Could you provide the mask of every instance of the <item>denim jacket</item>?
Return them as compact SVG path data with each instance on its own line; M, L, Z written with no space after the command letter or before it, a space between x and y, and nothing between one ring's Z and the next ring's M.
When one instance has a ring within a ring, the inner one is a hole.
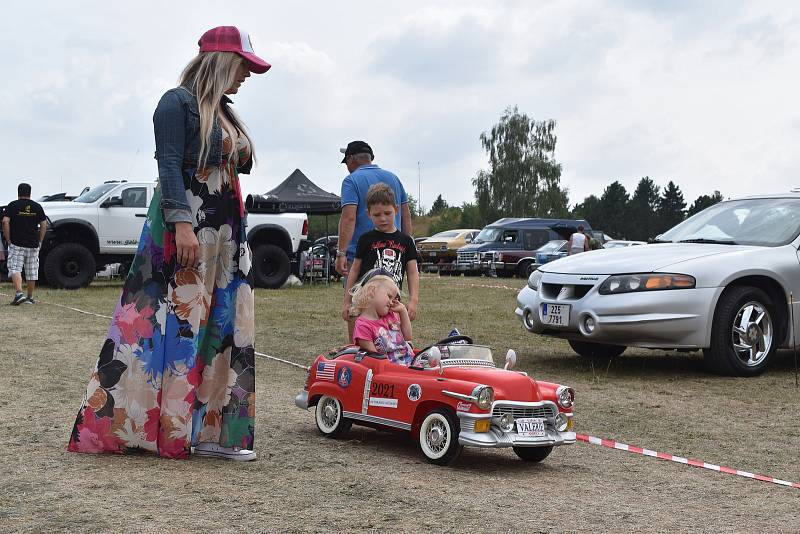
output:
M162 97L158 104L153 117L156 147L155 157L157 161L159 181L162 196L161 205L166 223L185 222L194 222L186 195L186 191L190 186L190 181L196 170L200 149L200 117L197 99L189 88L182 86L168 90ZM212 127L209 151L206 166L219 166L222 162L222 129L216 119ZM246 163L236 170L240 173L250 173L253 159L249 159ZM220 107L225 108L232 102L224 95Z

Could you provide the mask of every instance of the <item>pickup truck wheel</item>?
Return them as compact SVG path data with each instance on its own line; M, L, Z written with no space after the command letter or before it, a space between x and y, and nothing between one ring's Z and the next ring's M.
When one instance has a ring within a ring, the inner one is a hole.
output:
M419 434L419 441L421 449L428 461L437 465L449 465L456 461L463 448L459 443L460 425L457 418L449 410L442 408L437 408L427 414L421 424Z
M342 407L340 401L333 397L325 395L321 397L316 405L315 418L318 430L325 436L331 438L337 438L341 437L348 432L352 425L352 421L343 417Z
M88 286L96 274L96 263L92 252L82 244L76 243L63 243L53 248L47 255L45 259L45 273L48 283L55 288L75 289Z
M585 358L609 359L620 355L628 348L624 346L569 340L568 342L571 348L579 355Z
M719 374L737 376L755 376L763 372L778 348L775 329L775 314L772 301L764 291L755 287L743 286L730 288L721 296L714 314L710 347L703 350L705 362L710 369Z
M547 446L545 447L513 447L513 450L521 460L529 462L542 462L552 451L554 446Z
M283 249L275 245L267 244L257 245L253 251L253 271L255 283L259 287L274 289L282 287L290 275L291 266L289 257Z

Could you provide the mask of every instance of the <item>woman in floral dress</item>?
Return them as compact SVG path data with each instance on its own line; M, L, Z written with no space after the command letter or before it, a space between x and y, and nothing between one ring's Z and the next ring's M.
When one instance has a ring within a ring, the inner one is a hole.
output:
M249 172L254 158L252 141L225 94L234 94L251 72L265 73L271 65L254 55L248 35L234 27L220 27L207 31L200 40L200 53L184 68L180 86L164 94L154 115L159 184L150 206L137 251L70 438L68 450L87 453L127 453L149 451L168 458L187 458L192 451L198 455L244 460L255 460L253 449L255 410L254 311L250 253L244 226L244 210L237 174Z

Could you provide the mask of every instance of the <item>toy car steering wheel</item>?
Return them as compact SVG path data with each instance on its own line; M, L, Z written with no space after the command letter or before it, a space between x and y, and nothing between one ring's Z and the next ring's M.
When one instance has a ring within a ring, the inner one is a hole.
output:
M446 345L460 341L464 341L468 344L473 344L473 341L471 337L464 335L457 335L451 336L443 339L433 345ZM432 344L428 349L433 346Z

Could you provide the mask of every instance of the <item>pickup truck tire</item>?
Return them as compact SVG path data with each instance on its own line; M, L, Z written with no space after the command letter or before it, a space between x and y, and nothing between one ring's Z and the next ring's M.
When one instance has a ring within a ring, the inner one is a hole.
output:
M285 251L281 248L275 245L269 244L263 244L257 246L253 251L253 273L256 286L265 288L274 289L282 287L290 275L291 267L290 259Z
M46 256L44 264L45 276L50 285L57 288L75 289L88 286L96 274L96 264L94 256L90 250L80 243L62 243L53 248Z

